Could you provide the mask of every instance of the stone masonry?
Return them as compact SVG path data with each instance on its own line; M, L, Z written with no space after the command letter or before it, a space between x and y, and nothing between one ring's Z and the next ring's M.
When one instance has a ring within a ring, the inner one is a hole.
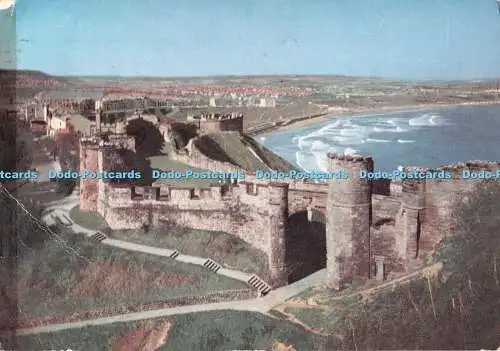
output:
M196 188L173 188L160 182L149 187L111 184L101 179L80 179L80 205L82 210L99 212L113 229L133 229L148 226L157 226L165 223L202 230L222 231L236 236L257 248L267 253L269 266L269 283L276 287L287 284L290 267L286 267L285 254L301 249L286 245L289 221L294 214L304 212L309 214L315 211L324 214L326 225L327 286L339 290L354 276L370 277L378 272L377 278L381 279L388 274L408 271L417 267L422 253L431 253L437 243L452 232L451 219L454 203L472 189L478 181L465 181L458 179L436 180L408 180L390 183L384 194L374 192L377 187L370 181L358 179L360 170L373 171L374 161L369 157L329 154L330 171L345 171L350 175L348 180L330 180L328 184L298 180L273 182L260 180L248 174L243 181L204 189ZM100 171L109 169L105 153L119 147L133 148L133 141L123 137L113 137L105 141L96 138L81 141L80 168ZM500 168L500 163L475 161L444 167L437 170L451 170L457 174L464 169L483 169L496 170ZM311 256L325 253L310 251ZM383 264L384 274L380 273Z
M97 200L99 192L98 189L98 180L87 178L80 178L80 209L83 211L97 211ZM98 145L83 140L80 143L80 170L87 170L91 172L97 172L99 169L98 164L99 150Z
M282 286L288 284L288 272L285 261L286 247L285 237L287 232L288 212L288 195L289 185L285 183L270 183L269 194L269 231L268 235L269 239L268 257L270 272L270 282L271 286Z
M372 158L334 154L328 153L330 171L335 172L345 171L348 175L348 179L337 179L331 181L328 191L326 232L327 254L327 285L333 289L340 289L344 283L348 281L354 276L370 276L370 229L372 217L372 181L360 179L360 171L372 172L374 165Z

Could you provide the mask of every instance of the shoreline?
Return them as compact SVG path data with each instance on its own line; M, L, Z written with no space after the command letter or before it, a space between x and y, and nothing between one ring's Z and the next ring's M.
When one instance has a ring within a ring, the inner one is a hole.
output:
M284 122L278 125L271 125L258 130L249 132L253 137L272 132L282 131L309 126L322 123L333 120L340 117L364 117L372 115L382 115L401 112L417 112L432 109L443 109L467 106L500 105L500 100L495 101L484 101L443 104L429 104L398 106L376 107L368 108L339 110L335 111L336 110L321 113L310 116L291 118Z

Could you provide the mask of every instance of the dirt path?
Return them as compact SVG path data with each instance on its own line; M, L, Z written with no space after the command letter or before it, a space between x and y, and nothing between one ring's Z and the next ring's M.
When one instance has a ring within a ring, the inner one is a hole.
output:
M285 317L286 320L293 324L300 326L306 330L317 335L323 336L326 337L330 335L327 333L322 332L311 327L297 318L297 317L290 313L286 312L286 308L289 307L286 303L283 304L275 308L274 310L278 312ZM307 308L315 308L311 306L310 306ZM300 306L301 309L304 306Z
M426 277L434 277L442 270L443 266L442 262L438 262L430 266L424 267L421 269L382 284L348 294L333 296L328 301L346 299L358 296L365 298L370 295L387 288L395 289L396 287L409 282L414 278L422 275ZM286 312L286 308L294 308L319 310L319 312L325 312L335 307L318 304L312 297L309 301L292 300L286 301L279 305L274 307L273 309L286 317L288 321L301 326L307 330L319 335L328 336L329 334L319 331L308 325L292 314Z

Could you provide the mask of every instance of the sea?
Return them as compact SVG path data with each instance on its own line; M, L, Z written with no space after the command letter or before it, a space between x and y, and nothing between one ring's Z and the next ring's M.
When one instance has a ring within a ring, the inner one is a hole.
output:
M485 160L500 161L500 105L483 105L481 106L469 106L447 107L436 109L355 116L333 117L329 120L318 124L260 135L256 139L285 159L306 171L327 171L327 152L333 152L373 156L376 170L391 171L401 165L408 166L437 167L463 161L474 160Z

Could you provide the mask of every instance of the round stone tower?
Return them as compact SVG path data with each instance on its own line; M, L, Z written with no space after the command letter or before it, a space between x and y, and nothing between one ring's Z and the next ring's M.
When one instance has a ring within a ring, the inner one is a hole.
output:
M348 282L355 276L370 276L370 229L372 218L372 181L368 179L361 179L360 175L362 171L373 172L374 164L372 157L353 156L333 153L328 153L329 170L333 172L344 172L348 175L348 179L338 179L330 180L328 193L327 208L326 242L327 250L327 284L331 289L340 290L344 283Z
M80 172L86 170L90 172L99 172L99 144L94 140L90 140L82 139L80 142ZM97 205L99 190L98 179L91 179L89 176L84 178L80 178L80 210L85 211L97 211Z
M425 180L415 179L403 179L402 184L401 201L402 233L396 237L396 246L400 248L399 255L406 270L411 270L416 263L412 261L417 259L419 254L420 236L422 227L425 202L425 192L426 184ZM417 170L421 172L426 170Z
M280 287L288 284L288 270L286 266L286 243L285 238L287 229L288 215L288 193L289 187L288 183L271 182L268 187L269 195L268 203L269 213L268 240L269 244L268 251L268 258L270 273L270 284L274 287Z
M403 207L418 209L424 208L425 192L425 179L403 179L401 183L402 183L401 194L402 203ZM412 170L405 169L406 172L411 172ZM417 171L426 171L425 169Z

